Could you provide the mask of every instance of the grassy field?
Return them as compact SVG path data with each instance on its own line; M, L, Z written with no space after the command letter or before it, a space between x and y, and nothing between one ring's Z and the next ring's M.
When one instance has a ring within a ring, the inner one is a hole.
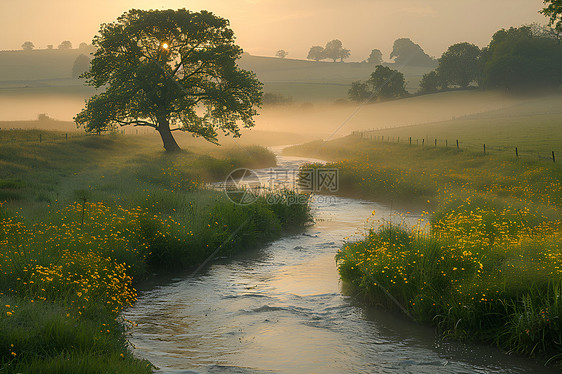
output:
M8 372L152 372L150 363L134 358L124 334L132 324L121 319L119 312L136 300L135 282L151 273L172 268L189 268L201 262L219 247L223 255L260 245L275 238L284 231L301 227L310 219L307 205L289 207L283 203L267 204L265 197L248 206L234 205L222 192L202 188L207 181L223 180L230 171L240 167L260 168L275 165L275 155L261 147L215 147L180 138L180 144L188 150L176 155L165 155L158 138L144 136L88 136L74 134L68 141L61 133L32 130L0 131L0 370ZM41 144L36 140L40 132L43 138Z
M376 303L402 310L420 322L435 324L445 336L494 344L506 350L539 357L550 363L562 359L562 307L559 300L562 287L562 166L549 160L525 159L452 148L377 142L354 136L327 142L316 142L290 148L287 153L332 160L327 166L340 169L340 194L389 202L398 209L423 211L424 218L417 227L395 226L383 222L379 228L373 228L362 241L347 243L337 255L341 278L353 284ZM539 141L528 146L535 148L543 145Z
M333 101L339 99L347 99L347 94L352 82L359 80L366 81L374 70L374 65L362 63L337 63L323 61L319 62L302 60L273 58L267 57L245 55L239 63L242 68L254 71L260 80L265 84L264 91L277 93L291 97L298 102ZM414 93L418 90L419 82L424 74L432 70L428 67L403 66L404 67L387 64L391 68L396 69L404 73L406 81L406 87L409 92Z
M373 131L364 135L371 138L383 137L385 141L396 141L408 142L411 136L414 142L421 143L424 138L426 145L433 145L436 138L439 146L446 146L446 140L449 146L455 146L458 138L461 147L483 150L483 144L487 145L487 150L492 151L496 148L509 151L514 155L514 148L517 147L521 155L536 156L537 151L547 155L552 151L562 154L562 94L537 98L530 98L514 106L460 117L452 120L434 123Z
M367 80L374 69L373 65L358 63L342 63L320 62L245 55L238 61L241 67L255 72L260 80L265 84L264 90L290 97L297 102L333 101L347 98L347 92L354 80ZM73 62L83 51L74 49L65 51L55 50L9 51L0 51L0 95L36 94L51 95L64 95L71 94L84 98L91 96L94 91L90 88L84 87L81 80L71 78ZM389 64L392 68L396 68L405 74L408 90L413 93L418 89L419 82L424 73L430 72L431 68L410 66L399 67Z

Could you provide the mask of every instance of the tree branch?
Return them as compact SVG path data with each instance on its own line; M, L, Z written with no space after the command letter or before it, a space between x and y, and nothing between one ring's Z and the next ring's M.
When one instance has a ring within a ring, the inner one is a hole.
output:
M115 120L119 125L123 127L123 126L132 125L136 127L137 126L145 126L152 127L156 129L157 127L158 126L150 122L140 120L130 121L125 121Z

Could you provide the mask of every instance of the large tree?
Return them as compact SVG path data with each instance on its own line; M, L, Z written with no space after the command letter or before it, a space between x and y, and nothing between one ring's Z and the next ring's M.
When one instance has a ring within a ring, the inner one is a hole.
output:
M312 46L309 51L307 58L308 59L315 60L317 62L327 57L324 54L324 48L320 46Z
M428 94L438 92L444 85L441 78L435 70L428 73L424 74L420 82L419 93L424 94Z
M495 33L489 45L484 52L482 57L483 69L483 87L488 88L504 88L510 90L522 90L530 88L557 87L562 83L562 46L557 40L547 36L535 35L530 25L517 28L503 29Z
M401 38L394 41L393 50L391 53L390 58L394 58L396 63L404 66L408 65L417 66L435 66L436 62L435 60L425 53L421 46L415 43L411 40L407 38Z
M370 54L367 60L367 63L377 65L379 65L383 63L383 56L382 52L378 49L373 49Z
M373 91L376 97L382 99L392 99L407 96L407 92L405 89L405 82L404 75L400 72L381 65L378 65L375 70L371 75L369 80L367 82L373 87Z
M560 33L562 33L562 0L545 0L544 3L547 6L540 12L549 17L549 25L556 29Z
M464 42L452 45L443 54L439 61L439 65L437 69L438 74L447 85L456 85L465 88L472 82L478 80L480 73L480 64L479 60L480 54L480 48L473 44Z
M336 62L339 58L342 63L345 58L348 58L350 55L350 50L343 48L343 45L341 41L337 39L330 41L328 41L324 49L323 54L325 58L329 58Z
M407 96L408 94L405 88L405 82L404 75L400 72L378 64L370 77L366 82L357 81L352 83L351 87L348 91L349 98L353 101L360 102L365 102L390 99L395 99Z
M234 35L227 20L206 11L196 12L182 10L132 10L123 14L116 22L102 25L99 35L95 37L93 43L97 50L92 61L90 71L84 74L89 84L98 88L105 87L105 92L93 96L74 120L91 133L128 125L152 127L160 133L166 151L180 150L171 132L177 130L186 131L217 144L218 130L236 137L240 136L240 123L245 127L253 127L257 107L261 104L262 88L254 73L238 68L236 61L242 54L242 50L234 42Z

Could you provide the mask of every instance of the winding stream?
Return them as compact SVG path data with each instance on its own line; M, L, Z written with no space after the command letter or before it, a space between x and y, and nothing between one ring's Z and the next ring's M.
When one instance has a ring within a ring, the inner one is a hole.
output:
M367 306L342 290L334 258L344 239L364 232L367 219L375 212L371 220L403 220L408 224L415 224L419 217L412 215L402 216L380 204L352 199L320 196L312 203L316 224L302 233L284 237L259 250L247 252L228 259L219 259L194 277L188 275L158 281L140 292L138 302L123 315L139 325L131 330L130 339L138 356L148 359L164 373L453 373L549 373L554 372L528 360L507 355L492 348L440 341L433 329L413 323L403 317ZM279 168L292 169L307 160L299 158L278 156Z

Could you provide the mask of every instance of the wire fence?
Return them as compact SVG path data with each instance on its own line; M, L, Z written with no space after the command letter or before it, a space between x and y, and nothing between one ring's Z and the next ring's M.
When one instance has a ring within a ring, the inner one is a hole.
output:
M401 144L426 147L442 147L451 148L459 150L466 150L477 153L488 154L500 154L513 157L519 159L523 158L528 159L544 160L556 163L560 153L552 150L523 149L517 146L503 146L486 143L480 143L461 141L457 139L452 140L448 139L404 137L377 135L374 130L368 130L366 131L354 131L352 135L375 142Z
M88 134L84 132L74 131L67 132L27 128L0 128L0 144L15 144L46 143L64 143L81 138L97 136L100 134ZM109 134L134 135L145 135L154 133L154 129L132 129L117 129L109 133L102 133L102 135Z

